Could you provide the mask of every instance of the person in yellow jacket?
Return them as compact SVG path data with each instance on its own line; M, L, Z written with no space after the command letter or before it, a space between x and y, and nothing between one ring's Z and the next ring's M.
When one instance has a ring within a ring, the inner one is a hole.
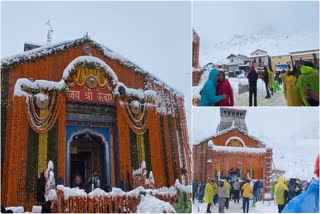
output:
M276 199L276 203L278 206L278 212L281 213L284 208L286 204L286 199L288 190L288 186L285 184L285 180L284 177L280 176L278 180L278 182L275 186L274 192L275 194Z
M295 77L295 73L294 71L290 71L284 81L283 84L284 95L287 101L287 106L303 106L303 103L298 90L297 85L297 78Z
M205 212L209 213L211 212L210 210L211 206L213 203L214 196L217 194L217 185L214 180L208 180L208 182L206 184L204 196L204 203L205 203L209 204L207 206L207 211Z
M241 187L241 190L243 190L243 195L242 193L243 201L242 199L243 203L242 207L243 209L243 213L248 213L249 211L249 201L252 191L251 185L250 184L250 180L247 180L245 184Z
M273 95L274 89L273 90L274 84L274 74L272 70L270 69L268 69L268 76L269 80L268 85L271 92L271 95Z
M224 187L226 191L226 199L225 206L227 210L229 207L229 202L231 190L231 186L229 182L225 179L224 182Z

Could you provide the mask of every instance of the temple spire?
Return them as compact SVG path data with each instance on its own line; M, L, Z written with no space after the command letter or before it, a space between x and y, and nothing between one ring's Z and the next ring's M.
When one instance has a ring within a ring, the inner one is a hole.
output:
M51 44L52 42L52 36L53 30L52 26L50 22L50 19L44 24L48 25L47 41L47 44Z

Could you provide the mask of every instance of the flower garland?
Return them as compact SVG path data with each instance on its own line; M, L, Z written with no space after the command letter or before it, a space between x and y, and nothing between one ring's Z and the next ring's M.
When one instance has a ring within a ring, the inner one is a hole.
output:
M48 144L48 133L42 133L40 134L39 135L39 145L38 150L39 148L38 155L38 177L40 177L41 172L45 171L45 170L47 166L47 156L48 150L47 152ZM43 109L40 109L40 117L43 117L44 115L48 115L48 111L49 112L47 108Z

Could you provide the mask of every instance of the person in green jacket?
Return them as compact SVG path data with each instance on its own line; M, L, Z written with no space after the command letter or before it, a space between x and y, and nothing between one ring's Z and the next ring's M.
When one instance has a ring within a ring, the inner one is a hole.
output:
M218 102L222 100L227 96L225 95L216 95L216 89L218 82L217 80L219 72L218 70L214 68L210 72L208 79L205 84L201 92L201 98L199 106L213 106Z
M299 94L304 105L307 106L319 106L319 73L314 67L313 63L311 62L306 61L302 61L300 69L301 74L298 78L297 89L298 87Z
M178 192L178 202L175 206L175 209L177 213L191 213L192 211L192 205L191 200L188 200L187 193L184 191L179 189Z
M287 196L288 187L285 183L285 181L284 177L280 176L278 180L278 182L275 186L274 191L276 198L276 203L278 206L278 212L281 213L284 208L286 204L286 200Z
M229 182L225 179L224 182L224 187L226 191L226 201L225 206L227 210L229 207L229 202L231 190L231 186Z

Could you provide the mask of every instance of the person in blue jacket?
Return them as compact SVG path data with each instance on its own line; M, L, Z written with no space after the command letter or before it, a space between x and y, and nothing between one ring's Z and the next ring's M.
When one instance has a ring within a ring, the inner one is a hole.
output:
M214 106L215 104L216 103L222 100L227 96L225 95L216 95L216 89L218 82L217 80L219 72L218 70L214 68L210 72L209 77L204 86L201 93L201 98L199 107L200 106Z
M304 192L290 200L290 201L285 207L282 213L319 213L319 173L319 154L318 156L315 167L315 174L317 175L318 179L314 179L309 185L308 189Z

